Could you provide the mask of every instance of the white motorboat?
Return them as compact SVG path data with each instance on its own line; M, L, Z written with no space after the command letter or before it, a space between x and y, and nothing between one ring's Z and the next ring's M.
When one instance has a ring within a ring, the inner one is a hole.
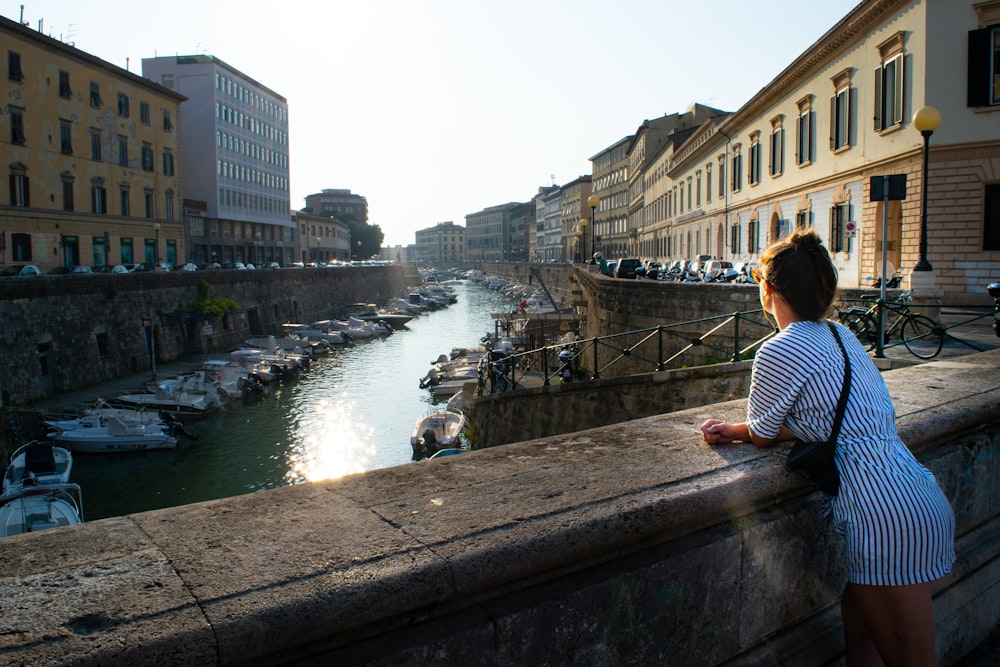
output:
M423 417L416 422L411 433L411 445L416 453L423 453L430 456L439 450L456 447L460 442L461 437L467 423L465 416L461 413L445 411L431 413Z
M174 420L149 424L132 421L128 422L116 415L101 415L95 421L89 415L80 419L88 419L89 425L52 431L47 437L58 445L72 451L84 453L99 453L176 448L180 436L196 439L185 430L181 423Z
M8 536L82 522L82 493L79 486L68 482L73 463L72 456L67 449L55 446L50 442L33 441L21 446L15 451L5 472L3 482L3 491L0 495L0 536Z
M24 485L16 491L0 496L0 536L4 537L63 526L78 524L83 521L82 508L82 492L79 485L70 483L36 485L32 483Z
M112 400L127 407L142 408L155 412L166 411L186 417L198 417L207 415L211 410L222 403L214 388L210 391L201 384L196 388L186 386L186 379L179 379L175 381L164 381L157 384L152 392L139 392L115 396Z
M50 442L31 441L21 446L12 454L4 475L0 499L19 490L24 479L32 479L34 484L50 485L68 483L73 463L72 455L69 451Z
M403 329L408 322L413 319L414 315L403 312L380 310L376 308L374 304L369 304L359 303L349 307L348 311L350 315L364 321L375 323L384 322L389 325L392 329L397 330Z

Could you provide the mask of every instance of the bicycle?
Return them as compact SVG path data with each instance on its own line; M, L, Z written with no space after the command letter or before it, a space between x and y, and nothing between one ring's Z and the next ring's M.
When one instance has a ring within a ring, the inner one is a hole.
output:
M878 344L879 318L879 309L884 306L886 313L886 319L882 342L884 347L894 337L899 338L912 355L922 359L930 359L938 355L943 347L944 335L938 324L928 317L911 312L909 305L912 294L908 291L900 294L894 300L881 302L875 297L862 297L867 300L876 299L870 307L856 306L844 309L838 308L838 319L854 333L869 351Z

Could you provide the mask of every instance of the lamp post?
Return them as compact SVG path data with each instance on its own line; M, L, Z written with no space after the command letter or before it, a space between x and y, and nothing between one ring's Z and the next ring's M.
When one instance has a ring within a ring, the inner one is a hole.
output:
M316 251L314 261L317 266L319 265L320 249L321 237L317 236L316 239Z
M153 270L155 271L159 270L159 232L161 228L161 223L157 222L153 224L155 234L154 259L154 265Z
M582 218L579 224L579 236L582 240L580 249L581 261L586 263L586 259L584 256L586 252L586 230L588 223L588 219Z
M929 272L934 270L927 258L927 208L929 141L930 137L940 124L941 120L941 114L935 107L925 106L915 112L913 119L913 125L921 134L923 138L923 155L921 193L921 210L919 248L919 259L913 271L918 272Z
M596 209L601 199L595 195L591 195L587 202L592 211L591 220L592 227L591 230L591 264L596 263L593 256L596 251Z

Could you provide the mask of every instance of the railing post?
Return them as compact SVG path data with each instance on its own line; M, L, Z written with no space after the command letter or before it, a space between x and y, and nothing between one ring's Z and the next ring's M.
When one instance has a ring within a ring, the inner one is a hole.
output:
M592 379L596 380L600 379L600 375L598 367L598 337L592 338L593 350L593 370Z
M876 333L877 337L875 349L875 358L884 358L884 342L885 320L885 301L881 298L877 299L878 307L878 312L876 320ZM883 285L885 282L885 278L883 273Z
M657 325L658 343L658 359L657 370L661 371L665 370L663 331L663 325Z
M734 314L734 342L733 355L731 361L733 362L737 362L741 361L740 344L740 324L741 312L737 311Z
M543 358L541 366L543 370L543 386L550 386L549 375L549 363L548 363L550 355L548 347L541 348L541 353Z

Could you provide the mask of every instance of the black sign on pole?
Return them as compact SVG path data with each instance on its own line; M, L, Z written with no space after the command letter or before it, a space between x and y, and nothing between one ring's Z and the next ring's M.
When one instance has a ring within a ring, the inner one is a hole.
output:
M886 200L906 200L906 174L894 174L896 175L878 176L872 176L870 179L870 201L874 202ZM888 192L886 192L886 181L888 181Z

